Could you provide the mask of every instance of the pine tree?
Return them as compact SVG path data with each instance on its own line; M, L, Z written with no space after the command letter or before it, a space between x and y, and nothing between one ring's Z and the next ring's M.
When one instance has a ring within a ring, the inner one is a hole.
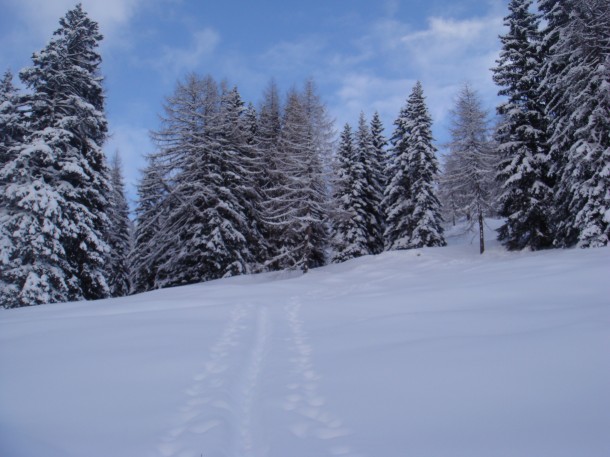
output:
M26 128L26 120L21 107L22 99L13 83L13 75L10 71L6 71L0 83L0 169L14 157L14 148L22 141Z
M332 262L339 263L354 258L370 254L370 240L367 221L371 218L366 208L364 195L366 184L363 161L360 155L363 151L355 145L354 137L350 125L346 124L341 135L336 161L336 175L334 187L334 200L336 205L332 241L333 253Z
M408 249L426 246L445 246L441 224L440 205L434 187L438 172L438 164L435 156L436 150L432 144L431 121L426 105L421 84L417 82L406 104L395 123L396 129L391 140L392 144L391 158L388 165L387 173L389 180L385 191L383 205L386 212L386 222L385 241L387 250Z
M263 271L268 254L268 249L263 218L263 191L266 166L257 142L258 130L258 113L250 102L238 119L240 162L242 181L239 193L243 201L248 228L247 242L252 255L250 268L252 272Z
M307 91L302 95L293 90L288 96L278 146L277 179L272 181L268 194L271 198L265 202L266 208L265 217L267 223L280 235L278 239L282 242L269 263L280 269L300 269L306 272L311 268L322 266L325 262L325 251L328 240L327 216L327 183L325 179L323 159L325 133L318 130L325 111Z
M412 209L412 199L408 157L408 141L409 133L407 129L409 112L407 105L401 109L399 116L394 123L395 129L391 138L390 157L386 165L387 184L384 191L382 206L385 212L385 227L384 238L385 250L392 250L409 249L410 234L409 220Z
M170 208L168 196L169 190L160 171L161 169L153 155L148 155L147 160L147 165L143 172L137 187L138 199L135 211L136 218L134 226L133 249L130 254L129 261L131 276L131 293L138 293L152 290L158 287L157 280L159 267L162 261L164 250L164 230Z
M421 83L417 82L407 103L407 120L405 125L408 135L406 142L406 149L410 187L411 203L411 212L409 216L409 247L413 248L443 246L447 245L443 236L442 219L440 212L440 203L436 194L436 187L439 169L431 129L432 121L426 105Z
M131 289L129 262L129 255L131 251L131 223L129 217L129 209L125 194L125 187L122 172L121 161L117 151L112 159L110 175L112 188L108 214L110 223L108 234L109 255L107 262L107 276L111 296L120 297L128 295Z
M332 177L332 158L335 147L334 139L336 134L334 127L334 122L330 117L327 110L318 93L314 80L310 77L304 84L301 97L306 114L309 139L308 146L305 150L307 163L307 174L309 181L308 194L305 198L307 202L307 214L308 226L305 233L310 245L307 249L308 255L308 260L301 268L306 272L309 268L322 266L327 263L326 254L330 240L329 206L331 201L330 188Z
M261 231L264 237L266 249L263 266L268 269L281 269L280 264L273 260L279 258L282 249L283 241L279 224L272 220L271 214L275 213L275 201L282 199L287 179L283 170L279 148L281 129L281 103L276 83L272 80L265 91L259 114L255 142L256 154L260 161L259 188L261 195L261 206L260 213L262 217Z
M458 97L455 108L452 113L451 141L448 145L450 167L446 167L443 179L445 192L455 196L454 200L459 206L456 210L466 216L471 225L478 223L480 247L481 255L484 251L484 219L486 215L493 211L491 198L492 192L495 159L488 134L488 126L487 113L482 109L479 95L467 84L462 87Z
M217 230L225 229L225 245L231 259L222 276L231 276L250 272L257 263L256 255L262 251L264 241L259 230L260 224L258 206L260 197L257 187L257 169L251 166L257 164L248 143L248 133L245 129L244 118L244 104L236 87L224 93L221 100L219 133L220 137L220 149L217 157L223 178L219 189L220 199L217 207L223 217L223 221ZM226 228L229 222L233 228L234 233L230 233Z
M498 172L498 179L503 188L499 200L501 206L500 215L507 219L499 230L499 238L508 249L517 250L528 248L536 250L550 247L552 242L552 228L550 220L552 192L550 179L548 175L549 159L546 143L546 124L544 109L540 94L539 69L542 63L537 16L530 11L532 0L511 0L509 7L510 14L504 19L509 32L501 37L502 49L497 67L493 69L495 82L501 87L499 95L507 97L507 101L498 106L498 113L503 117L496 136L502 160Z
M554 206L555 244L561 246L597 247L607 245L610 235L610 139L607 133L610 129L610 74L608 70L610 62L610 5L604 0L560 1L541 0L539 6L547 25L543 32L543 46L546 54L542 71L547 117L549 121L549 142L553 159L552 175L556 181Z
M163 244L166 250L157 274L157 287L192 283L225 277L249 272L253 259L247 241L254 237L248 228L247 211L247 195L241 187L248 179L240 162L244 159L240 150L244 143L239 120L243 106L237 91L226 91L221 95L215 82L209 76L203 80L191 75L184 84L179 84L173 97L169 99L163 129L155 133L161 150L158 155L170 167L166 175L171 177L170 191L168 196L169 208L166 222L163 228Z
M154 256L156 265L154 288L159 288L198 282L209 279L209 271L200 256L206 253L202 232L205 221L201 207L197 206L203 199L202 192L206 176L210 168L209 164L211 135L205 133L213 124L218 122L219 98L218 87L215 81L209 77L203 79L194 74L189 74L182 81L178 81L173 94L166 99L160 129L150 134L157 145L157 151L153 156L156 169L151 177L159 181L167 195L162 199L163 211L163 224L158 230L155 237L156 247L161 252Z
M366 226L368 254L377 254L383 251L384 216L381 210L381 204L383 197L383 186L382 182L383 170L380 160L380 145L379 143L382 139L379 132L375 138L378 143L375 143L370 129L367 123L364 113L361 112L355 138L355 146L357 150L357 158L360 162L363 174L362 179L362 199L361 203L365 212L364 219Z
M384 128L378 112L375 112L371 121L370 129L373 152L375 159L372 163L372 179L376 182L378 187L376 191L377 193L376 200L379 202L377 208L374 209L376 220L380 221L380 228L381 234L376 246L373 250L373 253L379 253L383 251L384 247L384 241L383 234L385 231L385 211L383 207L383 198L388 179L385 174L388 162L387 151L388 142L383 133Z
M379 178L383 186L385 183L383 177L383 172L387 157L386 148L388 144L387 139L383 136L384 128L379 113L375 112L371 121L370 129L371 133L371 138L377 159L377 161L380 165Z
M3 301L8 307L22 306L59 301L102 298L109 294L104 265L108 248L105 241L108 224L106 213L110 189L108 168L101 148L107 133L102 82L99 70L101 59L96 50L102 37L95 22L89 19L79 3L62 18L52 40L42 51L33 55L33 66L22 70L20 77L32 93L29 97L28 130L20 147L15 150L15 157L4 166L0 180L7 183L5 190L7 209L2 221L2 269L0 276L7 285Z

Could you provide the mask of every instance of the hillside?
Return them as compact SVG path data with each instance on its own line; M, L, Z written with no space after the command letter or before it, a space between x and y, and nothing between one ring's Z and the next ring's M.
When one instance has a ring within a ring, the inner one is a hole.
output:
M315 457L330 456L405 457L608 457L610 450L610 248L509 254L492 242L482 257L470 236L455 232L448 247L385 253L311 271L305 275L286 273L239 277L110 300L49 305L0 312L0 455L10 457L218 457Z

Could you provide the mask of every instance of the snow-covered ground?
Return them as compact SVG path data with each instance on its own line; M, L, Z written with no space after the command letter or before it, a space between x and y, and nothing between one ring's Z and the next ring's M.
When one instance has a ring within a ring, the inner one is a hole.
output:
M454 235L449 247L385 253L315 270L305 275L271 274L235 278L106 301L50 305L0 312L0 457L312 457L335 456L408 457L610 457L610 248L508 254L492 242L483 257L471 237Z

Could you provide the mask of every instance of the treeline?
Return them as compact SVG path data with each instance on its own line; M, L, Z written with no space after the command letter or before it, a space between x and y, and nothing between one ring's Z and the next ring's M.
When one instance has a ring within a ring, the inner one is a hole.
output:
M217 83L210 77L191 75L178 83L173 95L167 98L161 129L152 133L159 150L150 156L139 187L132 261L134 291L140 292L156 288L209 280L251 272L290 269L308 269L384 250L444 245L439 199L434 195L438 166L432 141L430 116L425 105L421 83L417 85L396 123L396 130L391 140L392 153L387 155L382 123L376 114L368 125L362 113L355 136L349 124L345 126L335 157L333 126L312 82L308 80L301 91L291 90L283 103L274 82L269 85L258 110L243 102L236 88Z
M389 140L377 112L368 121L362 112L356 126L344 125L337 142L333 124L312 80L282 96L271 81L257 107L242 100L237 88L194 73L180 80L165 102L160 128L152 133L157 151L148 155L139 185L134 223L130 222L118 157L108 165L102 149L107 133L98 48L101 34L79 5L65 15L48 46L33 56L33 66L19 73L29 93L20 94L8 72L0 84L0 296L4 307L115 296L254 272L310 268L389 250L445 245L442 223L465 219L479 228L482 253L484 218L498 214L506 219L498 235L510 250L608 245L610 216L610 15L606 0L538 1L539 14L532 11L532 0L511 0L499 59L492 73L504 101L498 108L500 122L492 128L475 89L464 84L452 112L451 138L441 171L431 131L432 124L421 83L416 84L398 116Z

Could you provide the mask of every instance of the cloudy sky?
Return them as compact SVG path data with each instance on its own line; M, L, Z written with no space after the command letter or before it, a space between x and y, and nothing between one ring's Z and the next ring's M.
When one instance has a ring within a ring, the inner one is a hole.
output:
M416 80L422 81L434 122L434 132L439 144L447 141L448 114L460 85L468 80L479 92L491 113L498 101L489 70L498 56L500 35L508 0L266 0L82 0L84 8L98 23L105 38L101 49L107 92L107 110L112 136L106 148L108 153L120 150L132 199L143 155L153 148L148 137L149 130L156 128L164 97L171 94L177 79L192 71L213 76L237 85L244 99L257 104L271 77L275 78L282 92L312 76L339 129L346 122L355 122L361 109L370 117L375 110L380 112L389 137L393 122ZM65 12L75 5L75 0L0 0L0 71L10 68L15 73L31 63L31 54L45 46Z

